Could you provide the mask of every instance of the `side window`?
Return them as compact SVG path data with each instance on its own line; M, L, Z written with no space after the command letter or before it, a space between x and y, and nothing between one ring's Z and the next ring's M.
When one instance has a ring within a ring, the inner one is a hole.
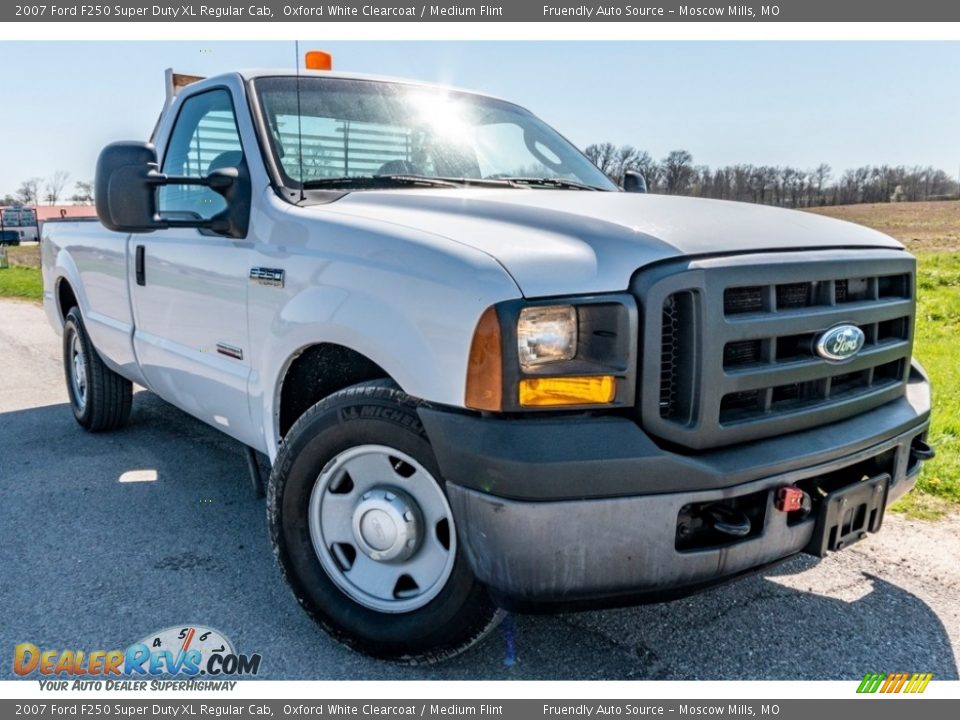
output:
M163 161L162 172L171 175L202 177L214 170L239 166L243 156L232 100L228 91L219 89L202 93L186 100L180 110ZM227 207L223 197L208 188L189 185L171 185L161 187L158 202L161 213L169 217L198 217L209 219Z

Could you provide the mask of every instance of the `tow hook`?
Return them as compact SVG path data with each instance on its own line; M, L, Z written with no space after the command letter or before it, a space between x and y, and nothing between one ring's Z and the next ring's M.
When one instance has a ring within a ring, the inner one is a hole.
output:
M804 516L810 513L812 509L812 499L805 491L795 485L791 485L778 488L774 501L774 505L778 511L787 513L796 512L801 512Z
M742 512L727 505L715 504L704 509L704 515L713 529L724 534L736 537L745 537L750 533L751 527L750 519Z
M922 461L927 461L933 459L937 452L926 442L922 438L918 437L912 441L910 452L915 459Z

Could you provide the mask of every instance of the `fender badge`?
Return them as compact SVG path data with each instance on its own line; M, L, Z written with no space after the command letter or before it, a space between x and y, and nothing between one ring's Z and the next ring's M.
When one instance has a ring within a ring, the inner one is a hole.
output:
M284 287L285 281L285 271L281 269L258 267L251 268L249 276L250 280L262 285L276 287Z

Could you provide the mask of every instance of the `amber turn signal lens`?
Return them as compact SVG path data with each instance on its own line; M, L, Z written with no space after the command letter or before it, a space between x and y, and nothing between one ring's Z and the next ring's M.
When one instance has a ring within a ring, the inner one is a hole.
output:
M489 411L499 411L502 407L502 346L499 320L495 308L491 307L484 312L479 321L473 337L468 362L465 405L470 408Z
M519 390L519 402L521 406L531 407L536 406L559 406L570 405L603 404L612 402L616 393L616 379L612 376L527 378L520 381Z

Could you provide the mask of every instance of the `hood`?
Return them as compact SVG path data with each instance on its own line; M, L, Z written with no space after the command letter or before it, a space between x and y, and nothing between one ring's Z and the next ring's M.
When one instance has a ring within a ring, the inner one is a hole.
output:
M343 214L376 222L395 224L444 237L488 253L508 271L526 297L623 291L636 269L654 262L682 256L837 248L903 248L898 242L881 233L859 225L807 213L745 203L651 194L521 189L355 191L330 204L307 207L306 212Z

